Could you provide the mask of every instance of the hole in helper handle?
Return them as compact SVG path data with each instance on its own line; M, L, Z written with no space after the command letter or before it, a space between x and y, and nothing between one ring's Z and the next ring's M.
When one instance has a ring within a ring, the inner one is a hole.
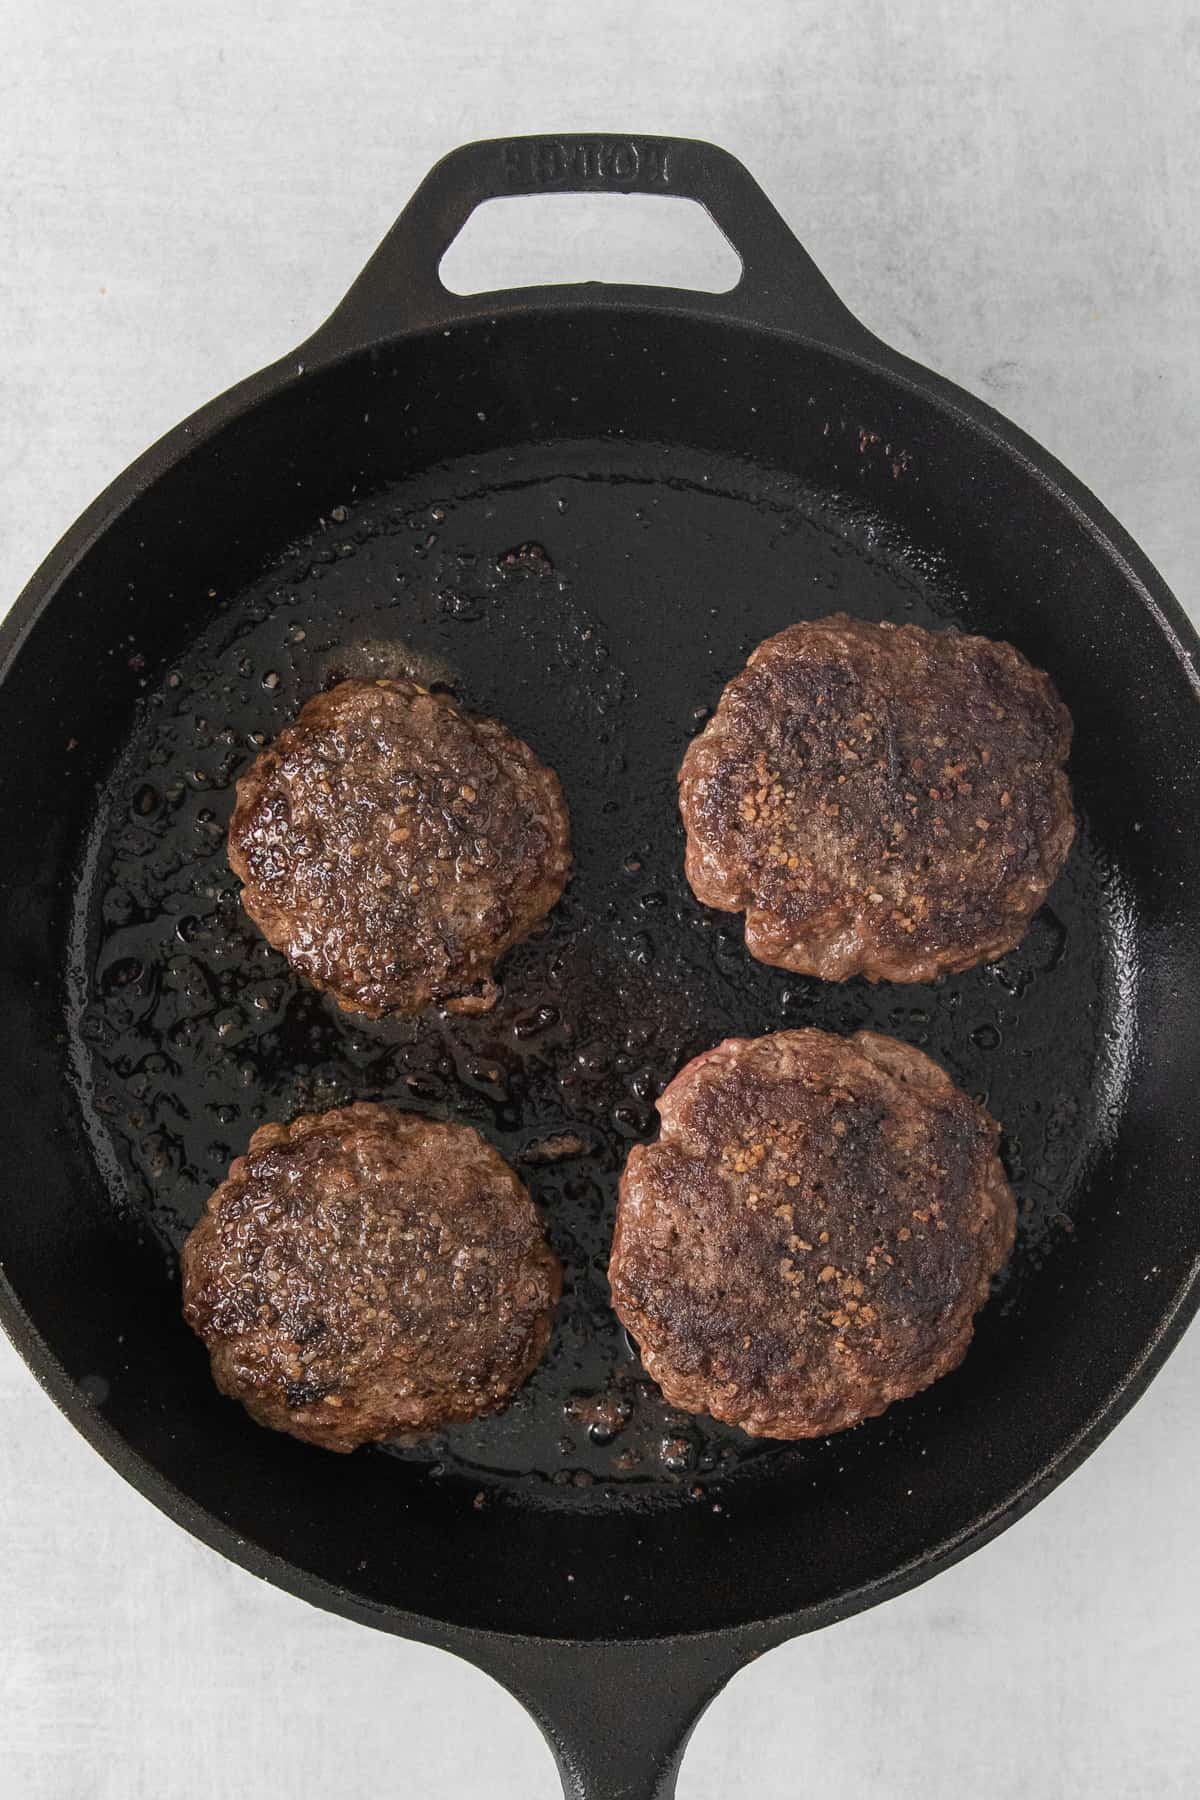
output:
M676 195L667 200L643 193L620 194L600 191L513 195L489 199L474 210L444 256L439 269L440 281L457 296L471 296L519 287L573 284L584 282L690 289L707 294L726 294L741 281L743 264L725 235L698 201Z
M654 296L658 304L738 321L782 328L841 349L866 349L876 341L839 299L756 182L736 157L700 140L615 134L585 135L484 140L454 149L431 170L339 306L302 348L307 361L327 358L413 330L444 327L471 316L496 316L531 305L585 307ZM474 209L488 199L550 192L641 193L694 199L705 208L736 250L744 266L740 282L725 295L678 289L640 289L587 284L458 297L443 285L437 272L443 256Z

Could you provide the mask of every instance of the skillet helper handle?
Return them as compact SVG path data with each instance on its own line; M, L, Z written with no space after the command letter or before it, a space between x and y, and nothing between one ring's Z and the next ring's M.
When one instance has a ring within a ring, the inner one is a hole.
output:
M411 331L446 328L472 317L496 317L534 305L557 307L611 305L614 299L647 301L716 318L785 329L842 350L865 350L876 341L840 300L753 177L731 153L701 140L594 133L560 137L533 136L479 141L459 147L434 166L334 313L302 347L309 359L331 357ZM443 256L477 206L497 197L562 192L640 193L694 200L705 208L743 262L741 279L731 291L719 295L680 289L628 288L589 283L461 296L444 287L438 272Z
M697 1638L633 1643L580 1643L498 1639L474 1660L512 1693L538 1723L556 1759L565 1800L673 1800L685 1747L700 1716L732 1676L768 1646L715 1633Z

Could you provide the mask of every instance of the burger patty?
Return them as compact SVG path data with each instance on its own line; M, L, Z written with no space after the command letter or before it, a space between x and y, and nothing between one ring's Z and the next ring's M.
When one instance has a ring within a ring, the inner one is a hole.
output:
M491 975L495 961L542 920L562 893L569 865L569 820L557 777L504 725L465 713L449 698L409 680L351 680L311 699L239 781L228 846L230 864L243 883L242 905L271 943L318 988L329 990L343 1008L377 1017L389 1012L413 1013L437 1003L461 1011L486 1011L498 995Z
M1066 858L1075 832L1070 790L1064 770L1072 724L1050 681L1009 644L906 625L874 624L840 615L793 625L762 643L723 693L715 714L686 752L679 778L688 881L703 904L746 913L746 946L758 960L819 977L924 982L999 956L1017 946Z
M505 1161L475 1131L375 1104L361 1103L260 1128L209 1201L182 1252L184 1317L208 1346L215 1383L261 1424L343 1453L406 1429L431 1429L501 1408L530 1373L546 1348L562 1275L529 1194Z
M640 1347L643 1364L672 1405L730 1422L755 1435L790 1439L822 1435L851 1426L924 1388L961 1362L972 1335L974 1317L1014 1242L1015 1204L996 1152L998 1125L923 1053L886 1036L862 1032L848 1039L808 1028L750 1040L730 1039L688 1064L657 1103L663 1126L657 1143L632 1149L622 1178L610 1273L615 1310Z

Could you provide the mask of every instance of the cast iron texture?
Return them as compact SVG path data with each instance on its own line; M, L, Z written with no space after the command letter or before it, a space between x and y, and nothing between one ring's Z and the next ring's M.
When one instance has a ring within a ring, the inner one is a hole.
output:
M5 1112L2 1319L48 1392L122 1473L194 1533L275 1583L349 1616L456 1650L508 1684L547 1729L571 1795L667 1795L693 1719L734 1670L772 1644L886 1598L946 1565L1016 1519L1098 1443L1167 1354L1197 1303L1197 1050L1189 1012L1199 977L1195 637L1157 575L1096 501L1044 453L987 408L881 345L845 311L740 164L702 144L597 137L468 146L438 165L333 318L297 353L206 407L119 478L50 555L3 628L0 713ZM931 1049L1001 1117L1023 1221L1014 1261L962 1370L911 1404L825 1445L772 1446L675 1418L647 1391L605 1305L602 1264L624 1146L652 1129L651 1100L683 1059L722 1035L809 1021L848 1031L867 1021ZM696 906L683 883L672 777L686 742L755 641L793 619L841 608L1004 635L1052 674L1075 718L1080 843L1023 948L999 965L927 988L823 987L750 962L734 922ZM568 1161L525 1164L569 1271L555 1353L510 1414L438 1441L336 1459L255 1428L217 1394L178 1313L175 1252L206 1191L257 1122L355 1094L470 1118L513 1156L566 1129L585 1147ZM237 772L314 685L406 659L521 733L563 776L575 825L577 871L552 929L512 957L496 1019L372 1026L308 995L241 919L220 842ZM744 256L744 280L727 296L588 286L455 299L437 281L438 259L476 203L495 194L580 187L686 194L704 203ZM589 1430L588 1400L609 1392L629 1411L621 1433Z

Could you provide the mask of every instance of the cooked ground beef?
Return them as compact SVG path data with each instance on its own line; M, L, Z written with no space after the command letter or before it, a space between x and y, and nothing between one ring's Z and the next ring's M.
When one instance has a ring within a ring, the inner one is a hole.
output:
M1015 1204L996 1153L999 1126L923 1053L888 1037L862 1032L848 1039L809 1028L722 1044L691 1062L662 1094L660 1140L631 1150L622 1180L610 1272L615 1310L640 1346L642 1361L671 1404L780 1439L823 1435L855 1424L918 1392L961 1362L971 1338L974 1316L1014 1241Z
M762 643L724 691L714 717L689 748L679 776L688 879L702 903L746 914L746 947L761 961L835 981L849 976L920 983L998 957L1018 944L1066 858L1075 831L1070 791L1064 770L1072 724L1049 679L1009 644L906 625L872 624L840 615L794 625Z
M267 938L317 987L329 990L343 1008L379 1016L389 1011L409 1013L437 1004L464 1011L483 1011L495 1003L494 962L539 924L562 893L569 864L569 821L558 780L523 743L495 721L466 714L451 699L408 680L352 680L310 700L239 782L229 837L229 862L243 883L243 905Z
M561 1286L560 1270L528 1193L504 1160L473 1130L375 1104L363 1103L258 1129L183 1247L184 1316L208 1347L216 1384L261 1423L333 1450L346 1451L404 1430L429 1429L498 1409L527 1377L544 1352Z

